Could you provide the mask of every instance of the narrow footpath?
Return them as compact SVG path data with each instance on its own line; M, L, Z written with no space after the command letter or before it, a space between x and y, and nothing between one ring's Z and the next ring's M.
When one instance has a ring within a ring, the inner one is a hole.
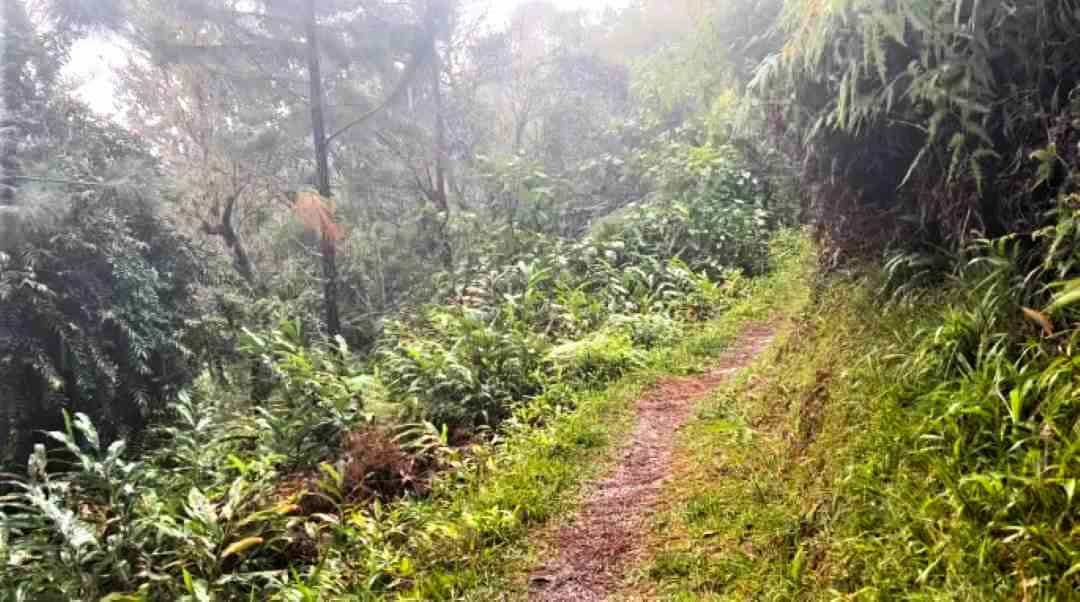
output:
M749 365L773 341L775 330L771 325L758 324L749 326L711 370L705 374L662 381L638 400L635 411L638 425L632 437L619 453L617 463L609 476L592 487L576 517L567 525L556 531L550 544L550 559L529 574L529 600L540 602L581 602L600 601L618 590L624 580L626 571L640 554L648 520L656 510L663 484L670 474L679 429L691 418L695 402L721 386L732 374Z

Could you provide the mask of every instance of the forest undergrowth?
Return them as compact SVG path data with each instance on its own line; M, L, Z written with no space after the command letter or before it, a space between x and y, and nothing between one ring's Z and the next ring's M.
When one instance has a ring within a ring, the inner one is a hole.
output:
M246 331L243 350L272 368L269 398L259 405L235 398L207 374L173 406L177 419L153 432L158 444L142 459L126 454L123 439L105 445L86 414L66 415L64 429L46 433L59 449L38 445L25 474L5 481L2 592L13 599L319 599L455 599L491 596L509 589L510 567L525 554L523 534L569 509L579 485L602 466L605 455L629 428L631 400L659 375L696 370L721 351L745 321L767 317L795 264L805 260L809 247L798 232L783 232L762 249L758 279L725 269L717 282L678 259L659 264L648 251L656 234L681 232L688 214L677 206L666 222L651 207L626 217L620 230L572 244L587 251L582 265L560 264L560 246L509 268L504 285L521 292L431 309L407 329L390 325L386 342L368 361L356 361L341 338L324 346L303 346L299 322L290 321L264 335ZM611 307L645 310L617 314Z

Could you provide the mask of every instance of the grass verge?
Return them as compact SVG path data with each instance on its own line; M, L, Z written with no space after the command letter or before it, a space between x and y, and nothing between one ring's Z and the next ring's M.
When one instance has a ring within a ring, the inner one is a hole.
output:
M815 287L813 295L796 295L789 306L792 318L785 322L771 351L700 405L694 421L684 430L677 461L677 476L665 493L669 510L655 520L648 561L634 575L629 591L675 600L781 600L826 598L848 560L835 555L839 501L850 468L883 447L878 435L902 433L901 414L886 412L892 390L886 361L910 343L897 334L930 323L922 305L896 306L883 316L872 288L864 282L835 281ZM809 292L809 275L798 286Z
M858 276L833 276L818 283L801 312L784 326L772 351L705 402L682 435L675 477L665 492L666 510L653 524L648 556L627 585L627 599L703 600L1080 600L1080 528L1077 524L1075 485L1080 475L1080 376L1073 348L1055 345L1011 311L990 312L986 294L967 282L884 301L873 269Z

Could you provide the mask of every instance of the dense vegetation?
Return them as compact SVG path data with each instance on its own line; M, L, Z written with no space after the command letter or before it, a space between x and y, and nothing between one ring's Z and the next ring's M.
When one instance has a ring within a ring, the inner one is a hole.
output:
M671 491L678 508L669 518L686 531L686 545L659 550L645 576L678 597L917 599L1074 599L1080 585L1076 516L1078 385L1076 354L1076 45L1080 22L1073 2L792 2L776 8L776 29L761 39L777 48L749 81L750 106L764 110L767 129L797 167L805 213L815 230L822 267L791 326L787 342L746 380L704 407L685 453L724 460L694 473L691 486Z
M690 370L719 349L744 320L771 317L788 332L767 360L703 407L683 442L690 474L671 488L673 510L657 528L676 525L682 543L658 549L640 578L674 598L1072 599L1080 586L1076 485L1080 475L1080 363L1075 356L1080 327L1079 2L819 0L645 1L601 14L558 10L546 2L521 3L507 24L485 20L485 11L457 1L2 0L0 163L0 463L11 468L0 487L0 600L492 598L510 584L528 529L564 512L582 480L627 427L626 399L653 374ZM119 114L110 120L88 109L63 74L74 49L90 40L119 43L132 58L117 74Z

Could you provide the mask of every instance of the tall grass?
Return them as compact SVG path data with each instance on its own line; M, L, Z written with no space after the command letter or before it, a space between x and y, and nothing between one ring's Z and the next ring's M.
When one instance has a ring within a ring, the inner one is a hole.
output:
M681 537L656 543L652 559L638 578L657 586L673 599L1071 600L1080 592L1080 529L1076 522L1076 484L1080 474L1080 366L1068 320L1033 308L1049 297L1010 240L984 243L964 269L930 289L914 287L889 296L888 276L871 266L821 280L772 355L707 404L685 436L682 455L686 471L668 493L673 509L658 521L657 532L675 530Z

